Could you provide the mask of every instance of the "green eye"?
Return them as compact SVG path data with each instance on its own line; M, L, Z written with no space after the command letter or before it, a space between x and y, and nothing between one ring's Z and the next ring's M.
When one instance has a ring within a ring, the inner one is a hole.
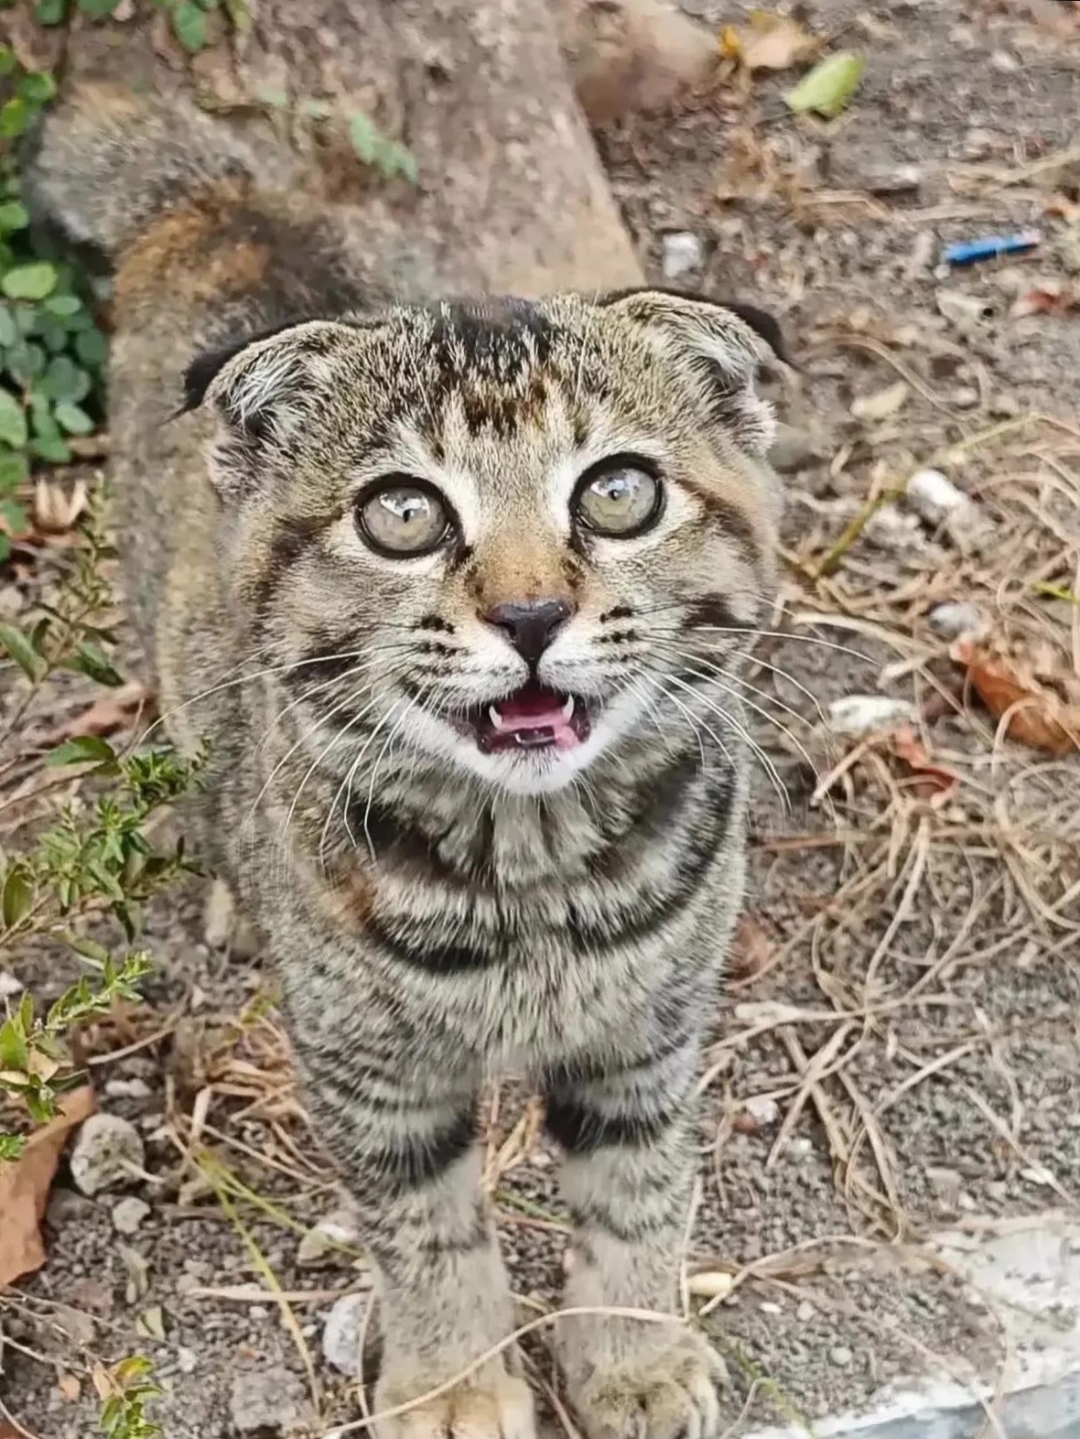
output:
M655 472L630 459L605 461L589 470L579 483L574 504L577 519L588 529L599 534L616 537L628 537L642 533L659 517L662 505L662 487Z
M421 481L403 480L397 483L385 484L359 502L357 513L358 525L365 540L377 551L392 556L411 557L429 553L443 543L451 531L449 507L434 489Z

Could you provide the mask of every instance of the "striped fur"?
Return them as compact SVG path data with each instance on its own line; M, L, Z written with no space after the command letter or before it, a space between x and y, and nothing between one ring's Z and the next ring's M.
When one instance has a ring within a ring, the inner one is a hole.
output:
M115 467L125 526L126 579L174 738L185 748L209 737L214 781L201 803L207 841L272 953L311 1111L356 1200L379 1277L384 1350L378 1405L407 1401L464 1365L514 1326L509 1291L479 1191L474 1109L483 1079L507 1068L526 1073L548 1098L548 1128L567 1153L565 1192L579 1227L568 1302L671 1310L692 1179L691 1102L699 1042L742 893L745 769L737 679L741 656L772 592L778 491L763 459L771 422L753 380L766 346L742 312L657 291L599 299L389 305L375 282L385 257L355 253L344 218L256 192L240 151L224 165L185 150L203 131L145 102L145 113L96 93L50 119L37 157L33 194L63 224L65 185L77 167L82 207L68 226L82 240L112 242L118 302L112 378ZM713 1357L688 1330L625 1320L573 1319L560 1330L566 1376L589 1437L707 1435L716 1425ZM558 597L574 612L540 660L539 677L551 688L588 696L597 714L590 739L564 756L483 755L446 718L524 683L523 660L481 615L497 603ZM421 476L441 489L461 528L454 547L406 563L375 554L357 532L354 499L370 477L395 471ZM574 479L601 457L628 450L646 456L664 477L667 504L655 529L635 540L596 540L569 523ZM387 1433L529 1439L532 1408L524 1385L499 1358L440 1400L384 1427ZM180 381L196 342L205 356Z

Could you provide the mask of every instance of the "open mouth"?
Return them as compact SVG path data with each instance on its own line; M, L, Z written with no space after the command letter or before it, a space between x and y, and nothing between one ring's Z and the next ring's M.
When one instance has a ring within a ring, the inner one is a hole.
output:
M591 722L587 702L580 696L557 692L531 682L510 695L470 711L466 717L467 725L482 753L493 753L519 749L572 749L583 743L590 736Z

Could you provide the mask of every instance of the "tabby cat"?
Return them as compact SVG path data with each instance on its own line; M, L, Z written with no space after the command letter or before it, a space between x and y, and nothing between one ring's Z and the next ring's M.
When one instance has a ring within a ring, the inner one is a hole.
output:
M395 304L335 213L261 186L240 143L228 151L201 115L92 88L48 118L33 161L32 203L79 243L97 245L116 266L111 426L128 595L174 740L188 751L208 738L213 780L202 802L207 840L272 955L312 1118L355 1198L378 1285L383 1354L376 1405L391 1411L449 1379L515 1328L514 1303L479 1188L476 1099L485 1077L508 1070L527 1075L546 1098L547 1129L565 1152L564 1193L576 1226L566 1305L673 1312L692 1185L695 1064L743 888L743 815L747 775L738 668L772 593L779 487L765 460L773 422L754 375L779 344L774 324L756 311L662 291ZM587 1312L558 1322L557 1340L569 1394L589 1439L704 1439L718 1428L717 1359L691 1327ZM437 1397L381 1421L384 1436L528 1439L535 1430L529 1390L504 1352Z

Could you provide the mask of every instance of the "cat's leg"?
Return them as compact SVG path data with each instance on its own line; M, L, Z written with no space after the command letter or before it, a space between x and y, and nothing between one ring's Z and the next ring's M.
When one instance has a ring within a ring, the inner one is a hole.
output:
M548 1128L567 1153L562 1186L577 1225L565 1305L629 1308L676 1314L680 1264L693 1186L693 1083L696 1072L697 1041L688 1039L678 1047L622 1069L552 1076L548 1086ZM569 1392L590 1439L707 1439L719 1426L715 1384L724 1377L723 1364L699 1335L680 1323L584 1316L561 1321L558 1343Z
M340 1064L299 1044L313 1113L358 1206L361 1240L376 1271L383 1355L374 1403L378 1412L405 1405L452 1377L513 1330L514 1316L508 1281L480 1196L481 1155L475 1140L475 1092L446 1080L439 1095L430 1080L392 1078L382 1066L361 1060L354 1049ZM446 1393L378 1424L379 1439L533 1439L533 1407L529 1389L500 1356L490 1360Z

